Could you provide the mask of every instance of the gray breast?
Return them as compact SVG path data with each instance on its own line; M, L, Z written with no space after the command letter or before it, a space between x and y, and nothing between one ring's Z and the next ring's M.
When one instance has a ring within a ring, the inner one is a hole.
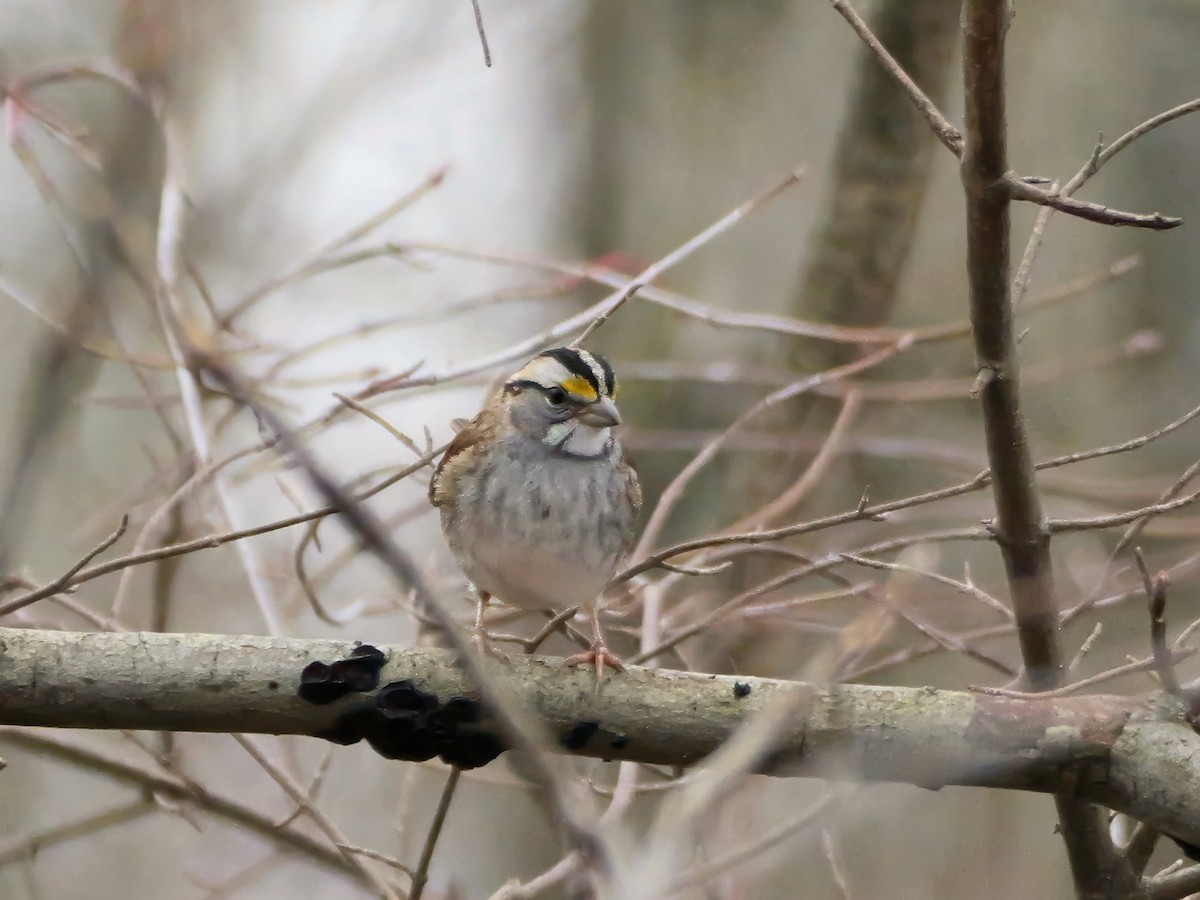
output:
M483 460L470 484L460 485L451 544L472 583L512 605L531 608L562 608L592 601L615 571L634 526L634 512L628 500L624 478L618 467L619 451L592 460L545 453L543 449L520 441L503 444Z

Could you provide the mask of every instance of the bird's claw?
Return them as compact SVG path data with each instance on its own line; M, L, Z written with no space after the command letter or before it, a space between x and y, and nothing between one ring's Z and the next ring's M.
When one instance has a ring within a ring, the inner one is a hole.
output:
M504 664L510 664L511 656L494 645L486 631L476 631L471 634L470 642L480 656L493 659Z
M603 680L605 666L619 672L625 672L625 667L623 661L609 651L605 644L597 642L587 651L570 656L564 660L564 664L569 667L594 666L596 675L597 683Z

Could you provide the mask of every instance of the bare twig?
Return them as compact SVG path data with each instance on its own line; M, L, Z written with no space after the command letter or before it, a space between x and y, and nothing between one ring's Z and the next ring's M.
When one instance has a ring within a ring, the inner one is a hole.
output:
M451 766L424 843L417 867L412 876L412 886L408 900L420 900L427 882L430 864L456 788L460 780L461 770L458 766Z
M860 392L851 391L846 397L835 421L819 450L798 478L788 487L764 506L729 526L728 531L739 531L751 526L761 527L798 506L804 498L822 479L841 449L844 436L861 409L862 397Z
M142 798L117 805L109 809L60 825L51 827L28 836L14 838L0 846L0 866L5 866L11 862L32 859L42 850L56 845L128 822L155 811L155 806Z
M974 584L968 577L962 582L932 571L898 563L890 563L872 559L851 553L839 553L843 559L869 568L908 573L943 584L961 593L978 600L1011 621L1013 617L1012 611L999 600Z
M18 608L106 574L141 564L222 546L228 543L302 524L334 514L338 509L332 505L327 505L312 511L261 525L234 531L209 535L193 540L165 546L119 558L82 569L60 586L53 582L15 599L4 607ZM372 487L357 494L350 500L357 503L370 497L425 468L443 452L445 444L425 454L418 460Z
M492 60L487 36L484 27L480 5L480 0L471 0L473 9L476 28L479 38L482 50L485 66L490 68L492 64Z
M1027 692L1002 688L971 685L970 691L1017 699L1030 699L1066 697L1133 673L1155 670L1158 664L1154 656L1135 660L1052 690L1036 692ZM1169 655L1172 661L1182 661L1194 655L1197 651L1188 649L1174 651Z
M1057 192L1060 197L1069 197L1081 188L1108 161L1139 138L1161 126L1200 109L1200 99L1195 99L1154 116L1127 132L1107 147L1102 144L1102 135L1086 164L1064 185ZM1019 303L1027 288L1029 275L1040 245L1045 228L1054 209L1048 206L1041 210L1024 251L1014 284L1014 302Z
M823 572L843 562L841 553L832 553L786 572L722 603L708 611L693 623L680 629L656 646L648 650L643 650L632 659L632 663L641 663L669 650L704 631L710 625L759 598L807 576ZM888 552L926 542L968 540L991 540L991 535L985 528L980 527L906 536L858 548L855 552L862 555Z
M745 544L754 545L774 542L786 538L822 530L855 521L884 521L888 513L962 495L979 489L989 484L986 472L984 477L960 484L885 503L869 505L865 496L856 509L813 520L780 527L743 533L701 537L681 542L657 551L632 564L614 578L613 583L619 583L658 566L661 562L683 554L707 548L733 544ZM968 529L971 534L981 533L983 529Z
M876 55L882 64L902 86L918 111L924 118L939 140L958 157L963 153L963 136L935 106L882 45L846 0L831 0L832 6Z
M851 895L848 878L845 872L834 831L827 827L822 830L822 849L829 866L833 879L841 895L843 900L851 900Z
M73 579L97 556L114 545L126 532L129 521L128 515L123 515L117 528L61 575L43 588L29 592L7 603L0 606L0 616L8 615L42 598L59 592L73 585Z
M644 270L617 290L588 308L525 340L512 345L501 351L468 364L419 376L403 377L392 376L372 383L355 395L358 400L392 390L438 384L491 370L501 365L524 358L582 328L573 343L578 344L622 305L646 285L723 233L784 190L798 182L804 173L801 168L777 184L743 203L713 224Z
M1046 522L1046 528L1052 534L1101 529L1125 525L1149 517L1155 516L1188 506L1200 498L1200 490L1169 501L1156 503L1146 507L1108 515L1071 519L1051 519Z
M372 859L381 862L390 867L411 876L412 872L411 868L393 857L372 849L348 844L343 845L338 845L340 849Z
M340 852L292 828L281 828L273 818L250 809L237 800L172 775L165 775L145 769L73 740L36 734L23 729L0 727L0 736L4 741L45 757L62 761L121 783L149 789L155 793L190 805L204 812L242 827L294 852L299 852L316 864L359 880L363 875Z
M1180 695L1180 685L1175 671L1173 655L1167 640L1165 615L1166 599L1166 591L1169 584L1169 576L1165 571L1151 577L1139 547L1135 551L1135 558L1143 580L1143 586L1146 593L1150 618L1150 637L1155 671L1164 690L1173 695Z
M971 335L970 321L930 325L909 329L889 327L853 327L774 314L725 309L709 305L660 287L644 284L637 293L645 300L712 326L742 329L853 344L892 344L909 338L916 343L951 340ZM614 288L623 288L628 282L627 276L594 263L574 264L553 260L471 250L444 244L410 241L378 248L380 253L401 254L420 251L449 257L556 273ZM1141 261L1138 256L1123 258L1095 273L1085 275L1061 284L1026 304L1025 312L1042 309L1079 296L1095 286L1128 273Z
M1098 621L1092 630L1068 665L1066 669L1067 674L1073 673L1081 664L1103 632L1103 624Z
M373 410L356 400L343 394L335 392L334 396L342 403L358 412L381 427L418 456L422 456L422 451L414 441Z
M348 843L347 839L326 815L310 803L305 791L285 772L270 760L256 742L241 734L233 734L234 738L283 791L299 806L313 823L344 856L347 862L359 870L363 878L384 900L400 900L397 892L377 875L359 856L343 849Z
M529 900L556 886L577 872L582 865L578 853L570 853L544 872L524 883L515 880L511 880L489 897L488 900Z
M708 243L737 224L789 188L798 183L805 173L805 169L801 167L779 182L747 200L707 228L641 272L618 293L603 303L592 320L572 342L572 346L579 346L598 328L602 326L617 310L643 287Z
M1089 221L1112 226L1128 226L1159 230L1172 229L1182 224L1182 219L1163 215L1159 213L1141 214L1121 211L1095 203L1078 200L1059 191L1046 190L1017 176L1009 171L1003 177L1002 181L1013 199L1025 201L1048 207Z
M828 810L844 799L845 793L831 791L794 817L747 842L698 867L692 868L671 885L672 895L691 887L708 883L733 868L755 858L788 838L801 833L816 825Z
M1163 437L1177 430L1200 415L1200 406L1197 406L1175 420L1159 428L1124 442L1058 457L1038 463L1036 467L1039 471L1072 464L1083 461L1126 452L1138 449ZM1171 496L1164 496L1160 500L1169 500Z
M304 279L325 266L328 259L366 236L389 221L424 196L441 185L448 171L446 166L435 171L416 187L406 192L379 212L373 215L317 250L308 260L284 274L268 281L253 290L234 305L219 324L220 328L227 329L250 308L272 293L288 285Z
M809 376L768 395L743 412L717 437L707 445L684 467L663 492L643 531L633 555L638 556L646 553L661 532L672 510L680 500L688 484L714 457L730 436L743 428L750 420L777 405L811 390L818 385L843 378L878 365L902 351L905 346L884 347L869 355L842 366Z

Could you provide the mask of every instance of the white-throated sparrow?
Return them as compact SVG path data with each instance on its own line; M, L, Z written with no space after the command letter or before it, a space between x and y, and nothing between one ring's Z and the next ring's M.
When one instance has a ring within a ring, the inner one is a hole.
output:
M553 348L538 355L513 374L475 417L460 430L442 458L430 484L430 501L440 510L442 527L451 549L478 594L477 640L483 645L482 611L490 596L522 609L559 610L580 606L591 610L595 631L591 651L570 658L569 663L595 662L598 674L606 664L620 669L620 661L609 653L600 630L598 611L599 595L630 548L642 499L639 481L611 429L622 423L614 401L616 383L612 368L600 357L576 348Z

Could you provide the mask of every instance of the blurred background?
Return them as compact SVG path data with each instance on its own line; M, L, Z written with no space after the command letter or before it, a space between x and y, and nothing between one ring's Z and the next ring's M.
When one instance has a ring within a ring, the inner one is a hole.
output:
M597 272L618 285L800 167L802 179L656 280L666 299L633 298L590 342L613 362L648 505L710 439L771 390L859 358L871 347L704 321L706 312L754 313L865 328L966 322L963 204L956 165L829 4L778 0L481 1L492 66L486 65L470 2L8 1L0 9L7 146L0 154L0 374L0 483L6 491L0 559L13 587L52 580L130 515L118 554L265 523L320 505L300 474L261 447L257 424L208 385L198 388L202 422L191 422L153 298L166 271L183 325L254 380L260 399L306 430L319 457L348 483L389 473L416 456L379 425L341 407L333 393L357 395L422 448L444 442L512 364L497 356L607 295ZM1036 458L1126 441L1175 419L1200 402L1196 161L1200 119L1183 118L1149 134L1110 162L1081 194L1115 207L1183 216L1185 227L1159 234L1052 217L1030 275L1028 306L1059 291L1070 299L1027 310L1020 347ZM925 342L862 374L772 408L735 434L666 518L654 546L728 527L792 485L845 420L820 477L778 524L852 509L865 488L880 502L968 480L985 467L970 340ZM0 897L369 897L363 886L218 818L152 803L70 837L55 830L130 804L138 793L92 770L0 744ZM1049 797L871 785L826 818L687 897L1067 897L1071 884ZM109 575L8 617L4 625L336 636L386 644L417 639L406 596L329 521L311 538L299 527ZM1067 180L1097 144L1200 94L1200 4L1186 0L1020 2L1010 37L1010 160L1019 173ZM305 785L320 771L319 805L353 842L414 863L445 779L444 765L385 762L364 748L261 739L273 759ZM488 897L510 878L529 880L561 859L565 845L511 769L501 762L463 778L435 858L427 897ZM810 668L871 606L862 596L767 610L831 585L817 578L764 594L762 615L722 620L661 664L784 677L831 675ZM1103 624L1077 674L1099 672L1149 651L1128 554L1107 565L1117 534L1087 531L1054 544L1063 607L1112 596L1063 630L1067 659ZM1187 426L1143 450L1045 474L1046 513L1059 518L1151 505L1196 458L1195 429ZM172 768L284 821L293 805L228 735L71 735L150 767L164 753ZM956 3L862 1L860 12L953 121L962 120ZM954 688L1006 680L966 655L921 651L923 636L894 624L842 678ZM976 525L991 514L987 491L794 540L791 551L814 556L903 534ZM715 818L701 853L784 823L825 789L816 782L752 779ZM373 501L445 597L465 596L417 476ZM1175 634L1198 615L1190 548L1200 523L1186 510L1150 522L1141 541L1151 565L1174 573L1168 616ZM796 559L747 557L718 579L658 579L671 627L796 565ZM1001 621L954 590L848 566L846 578L875 578L914 610L956 633ZM928 546L919 565L1006 596L997 553L985 542ZM647 793L621 819L627 837L645 829L656 797ZM1015 639L1002 633L979 646L1014 669L1020 664ZM580 762L603 807L615 766ZM1038 210L1014 208L1014 255L1019 258ZM295 573L298 547L319 607L309 600ZM1104 689L1150 689L1144 674ZM577 897L568 880L540 896ZM398 390L370 388L401 374Z

